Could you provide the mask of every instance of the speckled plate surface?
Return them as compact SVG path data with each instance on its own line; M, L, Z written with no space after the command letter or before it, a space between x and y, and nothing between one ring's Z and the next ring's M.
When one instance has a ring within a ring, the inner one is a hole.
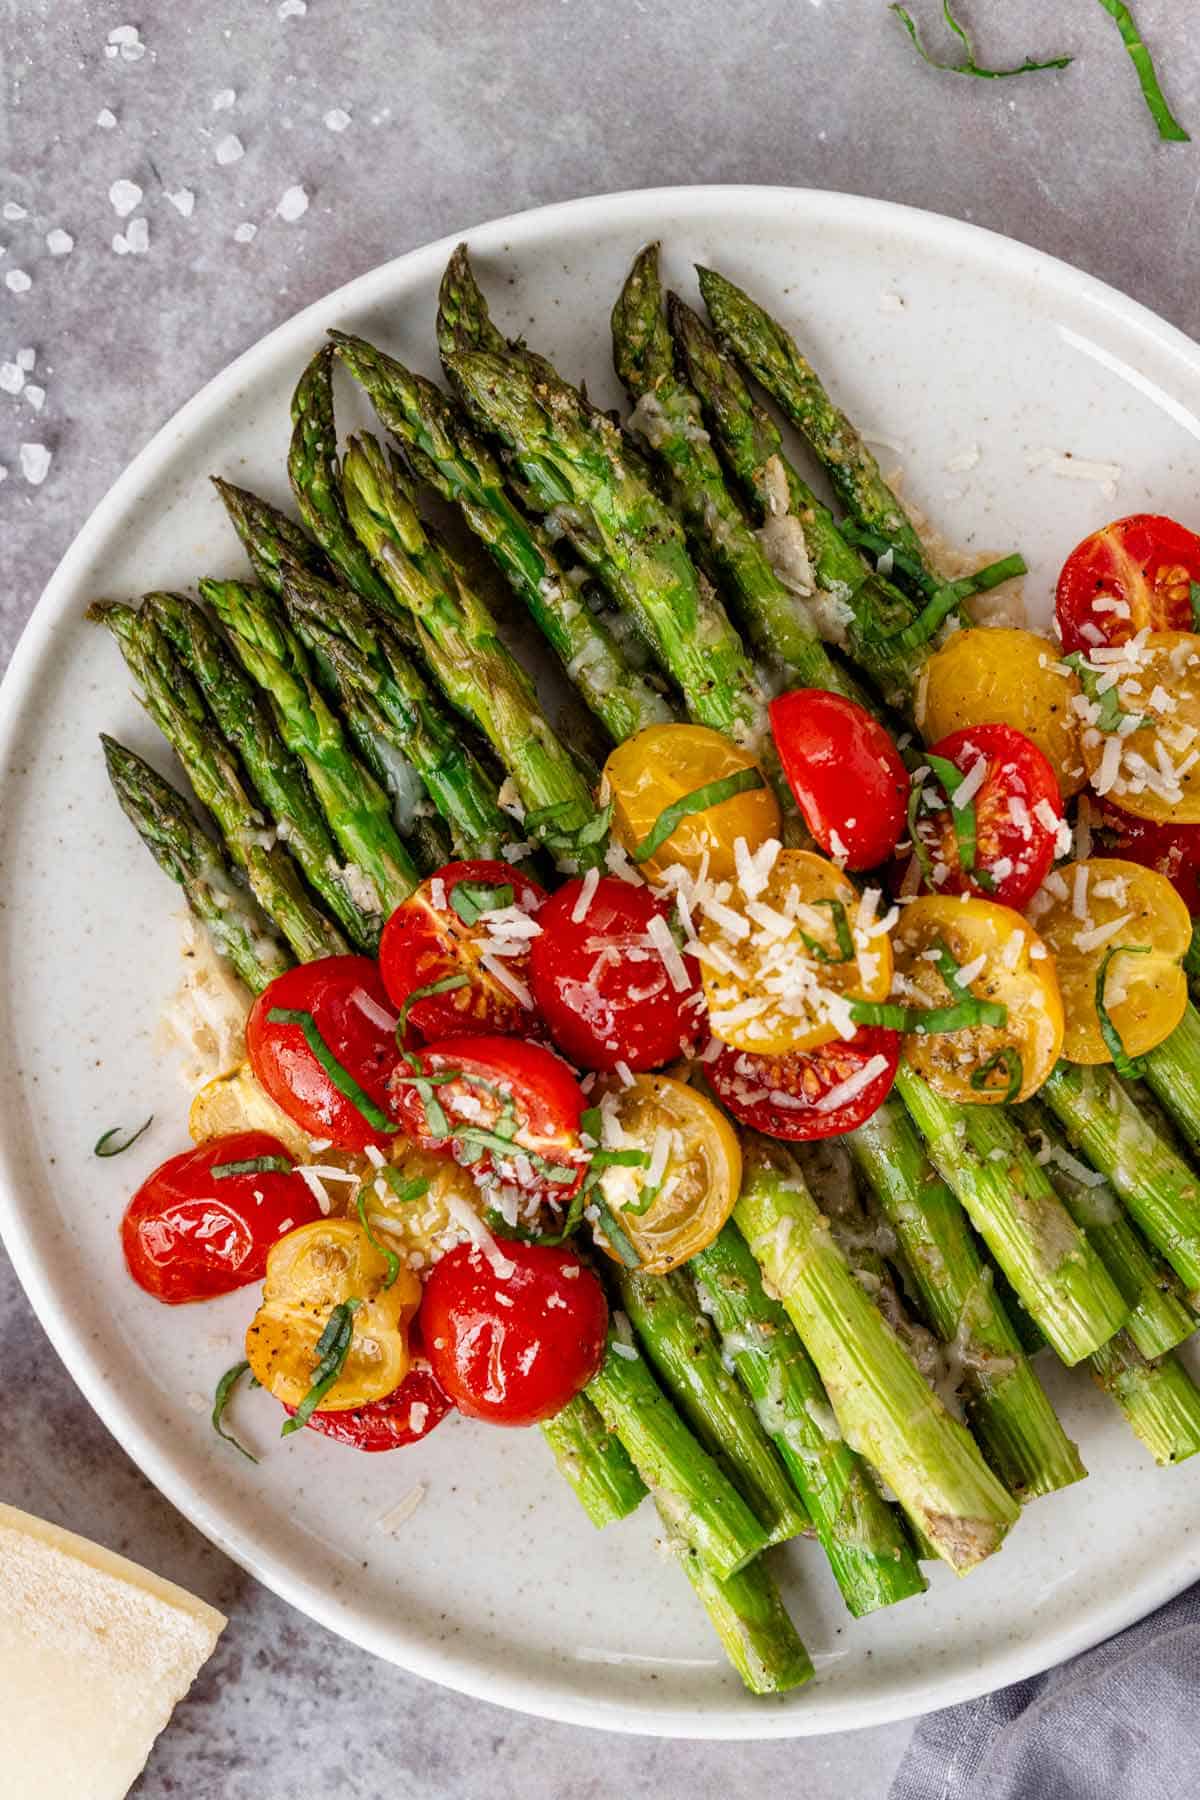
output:
M75 1379L132 1457L201 1530L297 1607L378 1654L472 1695L576 1723L654 1734L755 1738L843 1730L942 1706L1042 1669L1144 1614L1200 1574L1200 1466L1157 1472L1084 1374L1044 1373L1092 1472L1087 1483L1034 1504L1001 1554L962 1583L937 1567L929 1593L864 1622L849 1622L816 1547L804 1542L777 1559L787 1598L818 1665L818 1681L784 1701L752 1701L726 1666L685 1580L655 1552L652 1511L601 1534L591 1530L538 1437L450 1421L422 1445L387 1457L354 1456L314 1436L277 1441L277 1410L261 1393L238 1401L239 1426L265 1455L253 1468L214 1439L206 1413L215 1378L236 1356L252 1295L167 1311L132 1287L120 1261L115 1228L127 1193L155 1163L185 1144L185 1092L155 1042L156 1022L178 979L177 899L121 817L107 789L95 734L106 728L166 765L160 742L132 698L115 647L81 618L87 600L238 571L241 557L205 476L218 471L283 499L290 387L329 324L360 331L434 373L433 313L450 237L368 274L281 327L209 385L137 457L80 533L44 595L5 680L0 710L0 1030L8 1071L0 1093L0 1227L28 1295ZM1045 617L1057 564L1078 537L1117 511L1194 512L1200 414L1200 349L1141 308L1059 262L971 227L874 201L785 189L697 188L584 200L480 227L468 234L497 315L614 403L606 316L633 251L661 236L670 280L692 294L691 262L712 262L765 297L786 320L932 521L962 545L1026 553L1030 615ZM154 1127L119 1161L95 1161L90 1148L102 1129L153 1113ZM377 1522L419 1483L425 1498L395 1537ZM1083 465L1080 480L1056 475L1050 453Z

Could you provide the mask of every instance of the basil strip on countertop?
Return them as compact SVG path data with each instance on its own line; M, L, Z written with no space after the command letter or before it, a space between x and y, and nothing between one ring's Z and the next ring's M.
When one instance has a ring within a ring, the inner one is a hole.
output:
M742 793L765 787L766 783L758 768L746 768L726 777L715 780L683 796L666 807L659 815L650 831L637 845L632 854L633 861L639 864L649 859L671 835L685 817L718 805Z
M1070 55L1062 55L1041 61L1027 57L1021 65L1000 69L990 68L977 64L972 41L966 29L951 11L949 0L943 0L943 15L946 25L962 43L965 53L964 60L958 63L940 62L926 50L922 42L915 21L903 5L892 4L890 10L897 15L922 58L930 66L941 71L958 73L982 79L1004 79L1034 72L1064 69L1074 60ZM1100 0L1111 11L1109 0Z
M1102 7L1114 20L1137 73L1144 99L1158 130L1159 137L1165 141L1190 142L1190 135L1172 114L1160 87L1151 56L1142 39L1129 7L1120 0L1098 0Z
M273 1007L267 1013L268 1022L293 1024L299 1027L308 1046L339 1092L350 1102L373 1129L389 1135L396 1135L398 1124L378 1106L338 1060L323 1038L311 1012L301 1009Z
M291 1418L287 1419L281 1429L281 1436L287 1436L304 1427L322 1399L340 1376L352 1342L354 1313L363 1305L360 1298L351 1298L334 1306L315 1347L316 1362L311 1385Z

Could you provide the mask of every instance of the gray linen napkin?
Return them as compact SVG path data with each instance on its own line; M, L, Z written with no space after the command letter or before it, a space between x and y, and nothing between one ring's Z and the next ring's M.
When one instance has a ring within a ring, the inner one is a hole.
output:
M926 1716L920 1723L890 1789L889 1800L1196 1800L1200 1793L1200 1585L1112 1639L1046 1673L971 1702Z

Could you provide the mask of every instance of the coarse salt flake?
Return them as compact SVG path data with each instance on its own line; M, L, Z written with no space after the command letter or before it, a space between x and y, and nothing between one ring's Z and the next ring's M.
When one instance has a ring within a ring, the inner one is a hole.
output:
M104 107L97 116L95 125L104 130L111 130L116 127L117 119L110 109Z
M112 183L109 190L109 200L119 217L124 218L133 212L142 200L143 190L137 183L121 177Z
M45 388L35 384L30 384L25 387L23 397L37 412L41 411L45 401Z
M27 292L32 286L32 279L26 271L17 267L8 271L5 276L5 283L8 289L15 293Z
M28 216L27 209L15 201L4 202L3 211L3 218L8 221L14 222L22 220Z
M36 362L36 351L31 347L24 347L17 351L15 360L18 366L27 373L33 370Z
M46 235L46 243L49 253L55 257L67 255L71 252L74 246L74 240L70 233L61 228L56 227L51 229Z
M225 88L214 95L211 104L213 112L217 112L232 109L236 101L236 92L231 88Z
M337 133L345 132L351 122L351 117L343 108L332 108L324 114L324 125L331 131Z
M15 362L0 363L0 391L13 395L19 395L25 383L25 371Z
M243 243L250 243L257 234L257 227L252 221L242 221L235 229L233 235L236 242Z
M195 193L186 187L174 192L167 192L165 197L181 216L185 218L192 216L195 203Z
M149 247L149 230L147 220L143 217L138 217L131 220L127 228L125 237L129 252L133 254L145 254Z
M221 166L228 166L240 160L244 154L244 147L239 137L233 133L229 133L220 139L215 148L214 154L217 164Z
M285 20L290 17L304 17L307 12L307 0L281 0L278 9L278 15L281 20Z
M295 185L286 190L280 199L276 209L277 215L286 222L296 222L307 210L310 201L303 186Z
M19 460L22 473L29 485L40 486L48 474L53 454L47 447L39 443L22 443L19 448Z

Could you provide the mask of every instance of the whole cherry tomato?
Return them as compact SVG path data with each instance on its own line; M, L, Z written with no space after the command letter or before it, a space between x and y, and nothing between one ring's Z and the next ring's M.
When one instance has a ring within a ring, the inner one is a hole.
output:
M413 1062L401 1063L392 1080L392 1102L406 1133L426 1149L456 1155L478 1178L493 1176L522 1188L528 1194L567 1202L583 1180L587 1161L579 1133L585 1101L577 1079L558 1055L540 1045L509 1038L484 1036L447 1039L424 1047Z
M316 1411L309 1416L307 1427L352 1448L373 1454L413 1444L427 1435L455 1408L429 1368L415 1367L392 1393L349 1411L326 1412ZM285 1404L285 1411L292 1417L295 1407Z
M777 697L770 705L770 720L782 766L810 831L825 852L850 869L872 868L885 860L904 833L909 780L903 763L886 729L855 701L821 689L797 689Z
M347 955L321 959L297 967L276 978L256 999L246 1026L247 1053L256 1078L273 1100L309 1135L352 1151L385 1145L401 1128L388 1117L388 1081L400 1057L395 1037L396 1020L373 959Z
M815 1049L769 1058L725 1047L717 1058L705 1065L705 1073L717 1097L741 1123L776 1138L804 1141L850 1133L872 1115L889 1095L897 1072L901 1042L898 1032L863 1026L848 1040L838 1040Z
M1098 830L1107 854L1151 868L1170 880L1193 917L1200 917L1200 825L1162 823L1135 817L1105 798L1092 804L1100 807Z
M650 1070L688 1051L704 1010L695 959L681 956L670 935L670 914L649 889L610 876L601 878L589 898L582 880L570 880L549 899L539 915L540 933L531 947L530 972L535 1003L555 1042L574 1063L592 1070L609 1070L622 1061L632 1070Z
M528 979L529 947L539 932L536 918L546 890L502 861L450 862L424 881L392 914L383 931L379 954L383 983L396 1009L407 1007L406 1020L426 1039L483 1032L522 1033L529 1029ZM413 1001L413 994L436 985L442 989Z
M1143 629L1189 631L1195 628L1190 584L1200 582L1200 536L1166 516L1140 514L1113 521L1081 542L1067 558L1057 583L1056 616L1066 652L1119 645Z
M512 1241L501 1244L492 1258L470 1245L458 1245L437 1263L425 1287L420 1316L425 1346L435 1376L450 1399L466 1415L506 1426L527 1426L558 1413L594 1376L603 1358L609 1310L599 1281L571 1250Z
M210 1298L264 1278L268 1251L286 1232L319 1216L319 1208L283 1145L267 1132L248 1131L211 1139L164 1162L146 1179L128 1204L121 1225L122 1246L131 1276L148 1293L167 1304L177 1304Z
M936 743L926 757L932 773L925 781L923 803L915 818L917 844L934 890L948 893L972 893L1022 911L1043 882L1053 862L1063 813L1057 777L1045 754L1021 732L1005 724L986 724L957 731ZM957 811L945 803L954 770L962 780L961 792L970 795Z

